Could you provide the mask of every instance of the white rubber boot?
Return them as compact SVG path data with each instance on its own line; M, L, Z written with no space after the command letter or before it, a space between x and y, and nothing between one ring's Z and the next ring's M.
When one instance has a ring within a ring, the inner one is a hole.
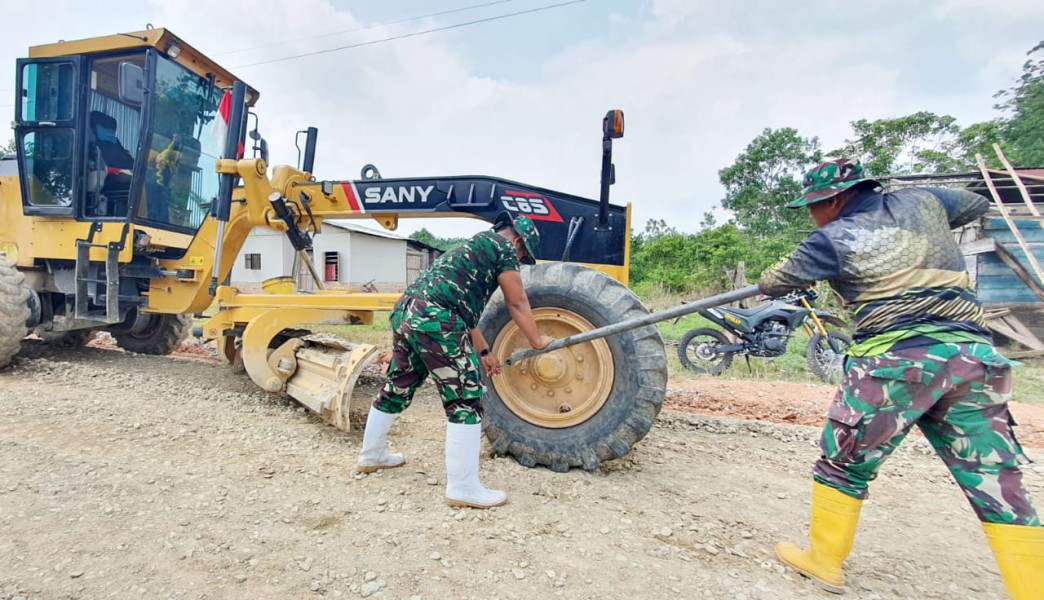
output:
M505 504L508 498L503 491L486 489L479 481L479 458L481 446L481 424L468 425L448 422L446 436L446 468L447 472L446 503L451 506L461 506L485 509Z
M361 451L359 455L356 469L358 472L369 473L384 469L399 467L406 463L403 454L387 452L388 440L388 433L398 414L382 412L371 405L364 433Z

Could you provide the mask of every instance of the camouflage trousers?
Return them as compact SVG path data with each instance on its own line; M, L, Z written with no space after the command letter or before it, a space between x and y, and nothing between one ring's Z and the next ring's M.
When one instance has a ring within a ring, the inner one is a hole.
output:
M1040 521L1025 490L1019 465L1029 462L1015 437L1007 404L1011 394L1011 363L987 344L963 343L939 343L929 346L904 349L869 357L847 357L844 380L827 415L828 419L821 440L822 455L814 467L815 480L855 498L866 498L868 483L875 478L884 460L895 450L916 423L948 468L982 522L1040 526Z
M480 424L482 415L481 399L485 391L481 377L480 364L470 339L470 332L462 320L454 312L422 300L404 296L396 305L390 316L393 333L393 351L386 382L372 406L385 413L400 413L410 405L416 390L430 374L433 378L442 397L445 411L450 422L464 424Z

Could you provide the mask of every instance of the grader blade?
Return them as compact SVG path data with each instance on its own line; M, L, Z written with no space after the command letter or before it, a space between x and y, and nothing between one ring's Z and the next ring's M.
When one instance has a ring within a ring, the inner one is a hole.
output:
M350 430L349 413L353 391L363 370L374 361L379 352L375 346L367 344L355 344L329 336L307 336L294 340L302 342L292 352L297 365L286 382L285 392L333 426L345 432Z

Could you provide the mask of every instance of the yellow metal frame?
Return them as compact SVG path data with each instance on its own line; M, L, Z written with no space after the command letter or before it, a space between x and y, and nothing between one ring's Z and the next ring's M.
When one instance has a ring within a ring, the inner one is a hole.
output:
M144 312L166 314L201 314L216 303L217 311L203 326L203 337L218 339L220 356L229 364L241 361L252 380L268 392L299 389L294 396L329 421L347 430L349 393L359 369L374 357L376 349L365 344L350 349L346 357L331 359L308 342L296 338L274 349L272 342L282 331L305 323L339 325L373 324L375 311L391 311L400 294L350 293L336 290L313 293L245 294L230 286L220 286L211 297L210 281L225 281L250 232L257 226L285 232L288 226L276 217L268 198L274 193L294 200L302 193L308 196L312 222L303 214L298 227L319 229L327 218L368 218L393 231L402 215L391 213L363 213L352 208L340 185L327 196L310 174L286 165L269 169L265 161L255 158L240 160L222 159L215 162L215 172L239 176L242 186L234 190L229 219L222 230L212 215L206 217L194 236L117 222L101 223L92 240L100 244L119 241L127 226L127 242L117 258L122 264L132 261L135 230L148 233L150 248L185 249L181 258L157 260L154 264L169 275L151 280ZM77 260L76 240L88 237L92 224L68 217L24 216L19 178L6 176L0 179L0 254L16 259L18 266L31 269L39 258ZM28 51L31 58L85 55L153 48L202 77L212 74L218 87L227 89L237 78L166 29L149 29L144 31L35 46ZM629 279L631 206L626 207L625 260L622 266L588 264L627 285ZM407 215L419 218L442 217L476 217L466 213ZM89 257L93 261L105 261L105 248L93 248ZM247 105L253 105L259 97L257 90L247 87ZM330 380L341 381L337 390L327 389ZM352 374L349 379L332 372ZM221 256L214 257L220 243Z
M216 87L226 88L239 79L165 28L155 28L140 31L34 46L29 48L29 58L49 58L74 55L85 55L143 48L155 48L171 59L202 77L206 78L208 74L214 74ZM248 85L247 102L252 106L259 97L258 91ZM167 50L174 44L181 50L177 57L171 57Z
M227 363L235 362L238 353L248 374L259 386L268 391L279 391L291 373L281 373L269 360L269 344L281 331L303 323L335 325L373 324L375 311L391 311L400 294L350 293L329 291L312 294L242 294L234 287L222 286L217 289L216 302L219 311L203 324L203 337L219 340L219 354ZM242 330L242 345L239 353L234 347L236 334Z

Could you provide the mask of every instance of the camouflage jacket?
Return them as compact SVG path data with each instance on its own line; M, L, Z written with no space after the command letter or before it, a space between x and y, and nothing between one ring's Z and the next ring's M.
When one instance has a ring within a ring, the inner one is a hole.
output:
M887 332L908 332L912 335L891 335L893 340L941 333L970 334L988 339L982 308L976 297L963 257L950 230L965 225L986 212L988 200L968 191L937 188L907 188L888 193L866 191L850 199L837 219L814 232L779 266L765 271L757 283L762 292L775 296L806 287L817 281L827 280L852 312L856 327L855 341L860 342Z
M440 256L405 292L405 296L421 299L454 312L462 319L469 330L475 327L485 306L498 286L498 277L502 272L519 269L518 255L512 243L491 230L477 233L468 241Z

